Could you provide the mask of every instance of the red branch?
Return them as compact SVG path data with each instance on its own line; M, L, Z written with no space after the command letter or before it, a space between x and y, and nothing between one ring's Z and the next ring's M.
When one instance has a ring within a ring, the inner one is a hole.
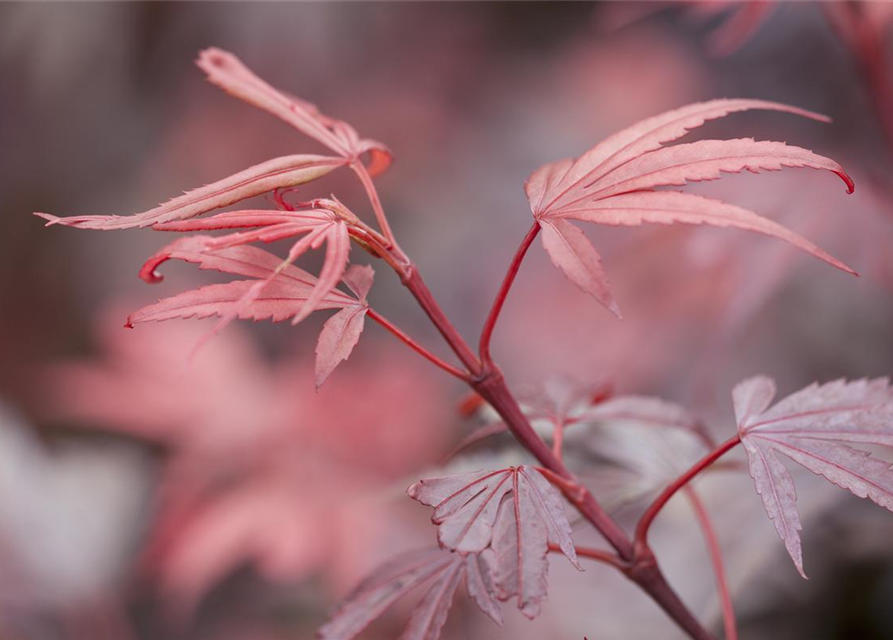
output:
M695 490L690 486L685 486L683 490L690 502L703 533L709 552L715 575L721 606L726 640L737 640L737 628L734 610L728 585L728 581L724 567L720 545L706 509Z
M379 324L416 352L440 368L463 381L468 383L470 380L468 374L451 365L429 351L410 337L398 327L370 308L367 312L368 316Z
M635 541L637 546L647 546L647 539L648 531L654 519L676 492L690 482L693 478L727 452L740 443L740 437L736 435L718 446L695 464L666 488L652 503L644 513L638 522L635 533Z
M492 334L499 315L525 255L531 244L541 229L538 221L534 221L521 243L510 265L495 299L490 312L486 320L480 337L479 350L481 360L486 364L493 364L489 349Z

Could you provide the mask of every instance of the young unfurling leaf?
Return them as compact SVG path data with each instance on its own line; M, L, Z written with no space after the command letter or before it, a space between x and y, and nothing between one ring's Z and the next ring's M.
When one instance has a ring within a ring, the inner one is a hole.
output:
M333 290L344 273L349 257L350 241L348 229L352 214L336 203L331 203L340 213L321 207L292 211L274 211L256 210L225 212L208 218L172 222L159 225L160 230L188 231L230 229L242 227L255 227L251 230L216 237L197 236L177 241L161 249L144 264L139 275L149 283L160 281L161 277L157 272L157 267L187 246L192 257L180 257L194 262L196 253L211 253L256 241L271 242L305 234L292 245L287 257L260 279L245 287L241 298L222 315L212 333L218 332L260 296L278 274L308 250L318 248L324 241L326 245L325 261L318 280L292 318L292 323L297 324L318 308L327 294Z
M296 98L288 97L259 78L231 53L212 48L202 51L196 64L207 73L210 81L230 93L277 116L303 133L321 143L336 153L337 157L314 155L291 155L267 161L213 183L186 193L152 209L132 216L92 215L63 218L44 213L35 214L48 220L48 225L57 224L81 228L106 230L144 227L190 218L277 189L294 187L320 178L338 167L359 162L362 155L369 154L369 166L365 169L371 177L382 173L390 165L392 157L386 146L373 140L361 139L353 128L346 123L323 115L311 104Z
M431 520L438 526L438 541L443 548L466 554L485 553L494 565L496 595L502 602L517 596L519 609L529 618L537 617L547 591L548 543L556 544L573 564L579 568L570 529L559 494L537 470L526 465L489 472L478 472L423 480L411 486L407 493L423 504L436 508Z
M318 388L338 364L347 358L359 340L368 308L366 296L372 283L373 273L371 266L354 266L344 274L344 281L357 297L351 297L332 287L320 294L320 281L310 274L259 248L239 245L215 249L217 237L193 236L175 241L148 261L142 273L145 278L159 279L154 271L158 264L171 258L198 264L201 269L210 269L252 278L207 286L172 296L134 312L128 319L128 325L179 318L203 318L213 316L259 320L268 319L277 322L306 315L308 304L315 298L314 309L341 309L324 324L317 343L316 382Z
M842 443L856 443L893 446L893 393L886 379L860 380L848 383L842 380L820 385L813 384L768 408L775 395L775 383L769 378L760 376L743 381L732 391L739 435L747 453L751 475L767 512L798 570L804 576L800 535L801 524L796 504L796 491L792 478L778 457L779 453L859 497L867 498L893 512L893 471L888 463Z
M366 298L372 283L373 271L370 266L352 266L344 275L343 280L357 297L358 303L344 308L326 321L319 336L316 349L316 387L319 388L340 362L347 359L358 342L364 327L365 318L369 308Z
M78 216L63 218L43 213L34 214L49 220L48 225L58 224L87 229L110 230L147 227L177 220L184 220L276 189L292 187L309 182L325 175L346 162L342 158L311 155L293 155L267 161L213 183L188 192L150 210L130 216L100 215Z
M497 624L502 624L502 614L498 603L492 596L493 587L488 569L478 555L466 555L439 549L404 553L379 568L367 578L340 604L328 623L319 630L321 640L349 640L355 637L397 600L414 588L434 579L423 598L414 609L400 639L405 640L437 640L444 624L456 589L464 575L468 593L482 611L492 618Z
M708 121L739 111L761 109L784 111L823 121L828 118L807 111L776 103L756 100L728 99L694 104L650 118L612 136L574 160L563 160L543 166L531 175L525 186L533 215L542 227L544 245L552 260L578 287L594 297L616 315L620 315L597 251L580 231L567 221L571 219L613 226L638 226L644 223L670 224L674 223L701 224L750 230L779 238L845 271L854 273L849 267L792 231L747 209L691 194L672 191L654 191L658 187L683 186L689 182L719 179L723 173L773 171L788 167L806 167L831 171L840 176L852 193L853 182L838 163L804 149L776 142L747 139L703 141L666 147L661 145L675 140Z
M377 141L360 138L355 129L345 122L324 115L311 103L284 94L271 86L256 75L231 53L215 48L210 48L200 52L197 64L208 76L208 80L232 95L252 104L278 117L304 134L316 140L341 156L349 162L356 161L366 152L371 157L367 172L374 177L386 170L391 163L392 157L386 146Z

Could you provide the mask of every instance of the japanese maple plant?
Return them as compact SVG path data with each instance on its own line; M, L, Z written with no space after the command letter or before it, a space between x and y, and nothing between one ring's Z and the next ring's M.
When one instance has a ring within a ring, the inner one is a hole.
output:
M139 275L148 282L159 282L158 266L172 258L239 277L235 280L180 293L132 313L127 324L182 318L218 316L213 334L235 318L299 322L314 311L337 310L324 324L316 346L316 383L319 387L356 345L368 317L433 364L467 384L498 418L475 438L507 429L530 458L529 464L423 479L408 488L408 496L433 509L437 547L401 554L377 570L349 595L319 632L324 639L352 639L401 596L418 586L426 588L401 637L437 639L460 582L483 613L501 625L503 603L513 602L529 619L538 616L547 594L548 553L561 553L578 569L586 560L608 564L641 588L689 637L712 637L668 583L649 544L649 528L669 500L680 490L688 493L710 545L722 602L726 638L737 635L719 550L706 513L688 483L739 443L744 446L757 493L798 571L803 572L795 487L782 459L796 463L857 495L893 511L893 475L888 464L847 443L893 446L893 395L886 380L837 381L808 387L771 405L776 392L772 379L757 375L731 390L738 430L718 446L674 405L646 398L578 393L522 405L507 385L489 347L500 313L528 249L539 234L551 261L575 284L617 316L621 315L597 251L573 221L615 226L685 223L737 228L776 237L846 272L853 270L796 233L752 211L676 189L690 182L720 179L722 173L776 171L789 166L822 169L837 175L851 194L855 185L838 162L793 145L745 138L668 145L708 121L746 110L773 110L827 122L824 116L783 104L751 99L720 99L687 106L652 117L614 135L575 158L557 161L535 170L524 185L534 219L508 268L474 350L454 328L391 228L373 180L390 166L391 154L382 143L363 138L347 123L324 115L311 104L274 89L227 52L212 48L200 54L198 64L215 86L274 115L331 150L329 155L292 155L269 160L135 215L58 217L38 212L49 224L101 230L142 227L186 233L149 258ZM661 428L696 431L707 453L687 471L666 486L641 514L632 536L622 529L564 460L564 427L610 418L612 411ZM456 363L445 362L373 309L366 298L374 282L371 266L349 266L351 248L379 260L393 270L456 355ZM368 195L372 216L366 220L333 197L296 202L288 191L341 168L354 172ZM607 543L603 549L576 546L566 509L579 511L579 526L593 526ZM204 217L207 213L271 191L276 208L231 210ZM293 264L302 255L325 245L325 261L317 277ZM284 259L256 245L284 240L292 242ZM544 417L551 426L551 434L531 425Z

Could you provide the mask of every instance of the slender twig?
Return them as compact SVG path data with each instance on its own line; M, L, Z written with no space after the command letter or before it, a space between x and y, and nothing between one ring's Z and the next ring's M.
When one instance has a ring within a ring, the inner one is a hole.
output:
M684 486L683 490L690 502L703 533L709 552L714 571L721 606L726 640L737 640L737 625L721 551L717 536L706 509L703 503L694 489L690 486Z
M396 244L386 245L380 235L370 233L365 229L351 227L348 232L371 253L381 258L397 273L402 283L410 292L453 351L475 379L479 379L482 374L481 364L478 358L448 319L433 296L413 263Z
M374 320L417 353L448 373L467 383L470 379L468 374L451 365L429 351L384 317L370 308L367 312L368 317Z
M479 349L482 362L492 364L489 348L492 334L499 315L507 297L508 293L519 270L521 264L528 249L540 230L540 225L538 221L534 221L518 248L513 258L492 306L481 333Z
M647 537L648 531L654 519L675 493L720 457L740 443L740 438L737 434L706 455L672 483L656 498L646 510L638 522L635 533L635 540L637 545L647 545Z
M609 565L625 573L629 569L629 565L619 558L616 554L606 550L601 550L588 547L575 546L575 551L577 556L586 558ZM548 547L549 551L555 553L563 553L563 550L556 544L550 543Z

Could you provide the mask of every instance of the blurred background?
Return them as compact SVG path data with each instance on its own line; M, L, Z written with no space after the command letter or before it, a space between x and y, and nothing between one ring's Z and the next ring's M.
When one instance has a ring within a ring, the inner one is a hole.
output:
M690 228L586 229L603 257L625 319L619 322L554 271L538 243L529 254L497 328L492 349L513 387L532 390L556 375L585 386L606 382L619 394L652 394L687 406L722 440L734 429L729 392L740 379L762 372L777 379L782 396L816 381L893 373L893 142L888 3L358 3L0 3L0 637L4 640L253 640L311 638L338 600L374 566L403 549L433 544L430 512L402 494L475 426L456 410L466 391L373 325L318 394L313 391L313 346L325 313L300 324L232 324L189 364L188 353L209 328L206 322L178 321L124 330L127 313L166 295L218 279L185 264L166 267L166 282L150 287L135 277L144 259L172 238L148 229L107 233L43 227L32 211L60 214L128 214L276 155L322 151L316 143L205 82L192 60L207 45L231 50L271 84L306 99L392 148L397 162L377 183L396 234L463 335L474 341L509 261L531 221L522 183L541 164L581 153L604 137L641 119L684 104L723 96L777 100L830 115L829 125L771 112L740 114L709 124L688 139L750 137L787 141L839 160L858 184L850 197L833 176L807 170L730 177L691 189L754 209L800 232L861 272L855 279L778 241L741 232ZM797 576L744 471L711 474L699 483L723 545L743 638L893 638L893 516L812 476L797 474L808 582ZM458 596L444 638L674 638L677 631L647 599L612 571L593 564L582 574L554 559L548 605L533 624L509 606L501 629ZM709 561L687 504L672 502L654 531L658 555L683 597L718 634L722 626ZM448 351L393 275L379 267L371 304L444 358ZM369 213L360 189L345 171L302 189L309 198L334 193L363 216ZM396 638L415 594L368 630L367 638ZM514 458L509 441L497 440L478 448L466 465ZM646 440L626 445L633 466L663 446ZM641 504L626 504L617 517L632 524Z

